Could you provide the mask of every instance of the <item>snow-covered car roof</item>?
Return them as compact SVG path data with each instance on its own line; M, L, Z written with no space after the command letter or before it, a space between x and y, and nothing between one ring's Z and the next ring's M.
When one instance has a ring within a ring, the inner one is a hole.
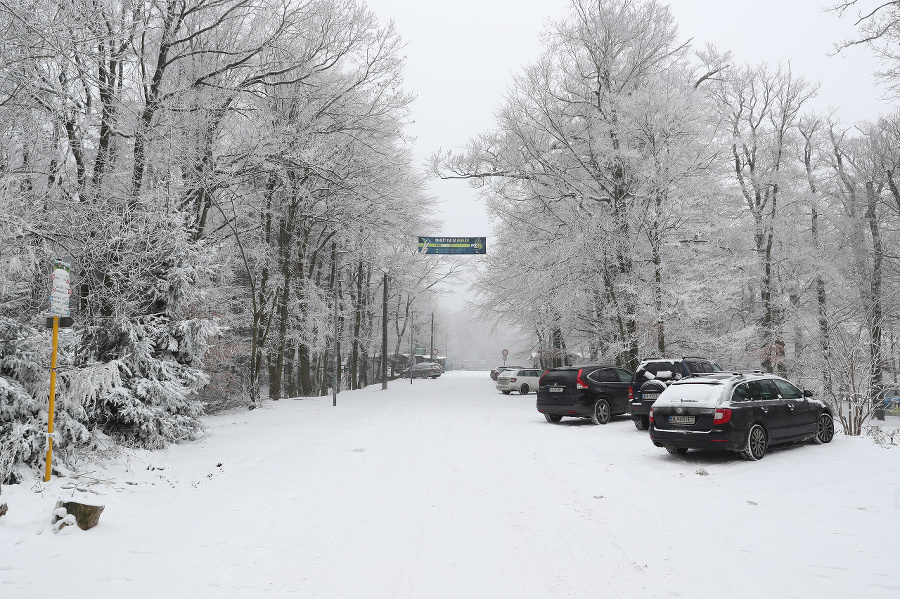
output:
M688 403L695 407L713 407L731 398L731 389L743 382L765 379L776 379L787 380L777 375L758 371L748 372L726 372L705 373L673 382L668 387L652 405L662 407Z

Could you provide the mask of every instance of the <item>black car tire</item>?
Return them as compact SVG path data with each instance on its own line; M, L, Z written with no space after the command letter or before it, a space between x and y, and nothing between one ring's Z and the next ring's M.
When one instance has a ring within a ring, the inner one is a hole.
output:
M529 387L527 384L523 384L520 388L519 391L521 395L527 395L529 392Z
M741 453L744 458L752 461L756 461L762 459L766 452L768 444L768 439L765 429L759 424L753 424L748 433L748 439L745 448Z
M633 420L635 427L639 430L647 430L649 427L649 416L643 415L637 415L633 416Z
M507 395L511 394L511 392L510 390L504 390L501 392L505 395Z
M550 414L544 414L544 416L547 421L547 422L554 423L558 423L562 420L562 415Z
M678 447L666 447L667 452L672 455L682 455L687 454L688 448Z
M828 443L834 438L834 424L833 419L828 413L824 413L819 416L817 423L816 435L813 439L813 443L820 444Z
M610 407L608 401L604 399L600 399L594 404L591 416L591 421L595 424L605 424L609 422L611 414Z

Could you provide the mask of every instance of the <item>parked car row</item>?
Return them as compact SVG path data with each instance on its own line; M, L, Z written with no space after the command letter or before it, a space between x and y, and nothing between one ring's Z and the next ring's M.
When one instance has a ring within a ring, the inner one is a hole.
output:
M682 454L692 449L737 451L748 460L761 460L770 445L797 441L830 442L834 435L833 413L830 407L781 377L760 372L723 372L714 362L701 358L643 360L634 374L616 365L592 364L549 369L539 380L536 407L549 423L559 423L563 417L588 418L596 424L606 424L613 415L630 413L637 429L649 429L652 443L674 454Z

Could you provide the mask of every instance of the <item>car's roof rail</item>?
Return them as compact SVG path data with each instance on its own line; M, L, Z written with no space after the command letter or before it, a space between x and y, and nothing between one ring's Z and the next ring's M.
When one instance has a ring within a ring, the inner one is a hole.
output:
M773 373L765 373L759 369L754 370L740 371L733 371L733 376L744 376L750 374L775 374Z

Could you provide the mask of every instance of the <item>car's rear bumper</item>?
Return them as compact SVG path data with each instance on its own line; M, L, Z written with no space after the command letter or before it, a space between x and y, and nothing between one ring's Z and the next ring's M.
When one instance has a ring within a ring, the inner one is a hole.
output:
M632 415L649 415L653 404L653 401L644 402L640 401L634 401L630 404Z
M593 412L593 405L587 405L578 403L565 405L553 404L545 404L537 403L537 410L542 414L566 416L577 417L590 417Z
M568 389L561 393L552 393L540 387L537 392L536 406L538 411L544 414L578 417L590 417L593 413L596 396L588 390L573 391Z
M742 450L746 444L746 431L719 429L714 428L709 431L669 430L660 430L651 424L650 431L650 438L655 446L660 447L718 450L730 450L735 451Z

